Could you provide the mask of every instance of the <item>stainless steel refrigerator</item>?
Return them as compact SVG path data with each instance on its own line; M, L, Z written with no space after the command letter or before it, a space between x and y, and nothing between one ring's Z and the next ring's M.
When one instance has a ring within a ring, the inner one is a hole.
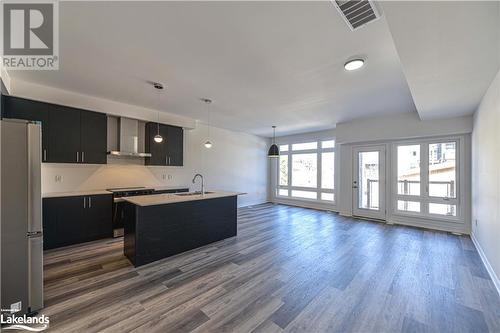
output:
M41 186L41 126L37 123L21 120L0 120L1 144L1 194L0 201L1 218L0 222L1 244L1 306L4 315L8 315L8 310L15 312L14 317L35 312L43 307L43 244L42 221Z

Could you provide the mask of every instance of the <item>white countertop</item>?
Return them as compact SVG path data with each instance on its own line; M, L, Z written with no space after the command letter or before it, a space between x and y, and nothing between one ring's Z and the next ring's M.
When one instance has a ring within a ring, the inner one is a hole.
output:
M84 191L78 191L64 192L60 192L42 193L42 198L62 197L77 196L99 195L106 194L111 194L111 192L104 190L86 190Z
M234 196L247 194L245 193L238 192L216 191L206 191L212 193L206 193L203 195L200 194L192 195L161 194L128 197L124 197L123 200L139 206L146 206L159 205L192 201L212 199L217 198Z
M42 193L42 198L62 197L77 196L99 195L106 194L110 194L112 193L103 189L97 189L95 190L70 191L64 192L56 192ZM189 186L165 186L159 185L157 186L144 186L147 188L152 188L157 191L166 190L189 189Z

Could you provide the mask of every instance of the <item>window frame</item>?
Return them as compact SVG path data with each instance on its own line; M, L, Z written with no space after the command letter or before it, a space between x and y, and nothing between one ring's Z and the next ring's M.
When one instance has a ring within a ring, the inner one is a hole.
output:
M460 136L447 136L443 137L439 137L398 141L392 143L392 148L391 195L392 212L394 215L445 221L454 222L459 222L463 220L464 216L464 207L463 190L465 179L465 173L464 168L465 162L463 158L465 155L465 145L464 138ZM438 143L455 143L455 198L429 196L429 145ZM420 195L410 195L398 194L398 146L408 146L411 145L420 145ZM451 216L429 213L429 203L456 205L456 216ZM416 212L399 210L397 206L398 200L420 202L420 212Z
M315 202L336 205L336 181L335 177L336 149L336 141L334 137L328 137L314 140L307 140L307 139L284 143L279 143L280 151L280 155L288 155L288 161L287 169L288 173L288 185L280 185L280 159L278 159L278 166L276 171L277 175L277 181L275 193L276 198L280 199L304 201ZM316 175L317 179L316 183L316 187L310 187L292 186L293 170L292 172L293 159L293 155L300 155L302 154L316 154L317 162ZM333 189L322 189L322 152L334 152L334 162ZM315 192L316 194L316 199L301 198L292 196L292 190ZM317 149L292 150L292 144L308 143L311 142L317 142ZM335 141L334 147L328 148L322 148L322 141ZM329 200L321 200L321 193L329 193L333 194L333 201ZM284 196L279 194L280 190L288 190L288 195ZM288 151L283 151L281 150L281 146L288 146Z

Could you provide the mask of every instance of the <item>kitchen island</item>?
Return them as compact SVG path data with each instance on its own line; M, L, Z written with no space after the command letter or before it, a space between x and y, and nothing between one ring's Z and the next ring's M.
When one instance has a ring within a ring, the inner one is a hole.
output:
M215 191L203 194L195 193L161 194L130 197L122 198L126 201L124 227L124 254L132 263L136 267L227 238L237 236L237 196L244 193Z

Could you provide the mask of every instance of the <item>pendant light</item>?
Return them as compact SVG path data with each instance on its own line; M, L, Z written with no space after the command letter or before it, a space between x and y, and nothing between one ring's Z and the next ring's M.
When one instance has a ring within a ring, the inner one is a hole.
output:
M157 143L161 143L163 142L163 138L160 134L159 129L159 121L160 113L158 110L157 117L157 133L154 137L154 141ZM162 90L163 90L163 85L160 83L155 83L157 82L153 83L154 88L159 92ZM158 98L160 101L160 95L157 96L159 96Z
M204 98L200 99L207 105L207 125L208 123L207 130L207 140L204 144L205 148L209 149L212 148L213 145L211 141L210 140L210 111L209 106L212 102L212 100L210 99Z
M269 149L268 153L268 157L271 158L275 158L279 157L279 149L275 142L275 132L276 126L272 126L273 130L273 142Z

